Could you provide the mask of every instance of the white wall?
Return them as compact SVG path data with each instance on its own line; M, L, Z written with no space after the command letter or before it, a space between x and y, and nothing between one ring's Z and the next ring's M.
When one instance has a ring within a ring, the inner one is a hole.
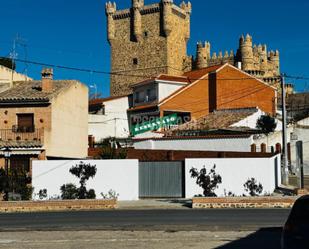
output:
M158 81L158 100L160 101L169 96L177 90L182 87L186 85L185 83L174 83Z
M97 171L95 178L91 179L87 182L87 189L93 188L96 192L97 198L101 198L100 192L106 193L111 189L115 190L119 195L119 200L138 200L138 160L88 160L83 162L89 163L92 165L96 165ZM60 186L67 183L74 183L78 185L78 179L69 172L69 169L79 163L81 161L74 160L68 161L57 160L53 161L33 161L32 170L32 183L34 188L34 193L38 193L40 189L47 189L48 195L49 196L61 195L60 190Z
M307 126L309 126L309 117L306 118L297 122L298 125Z
M257 120L262 116L260 115L265 115L265 112L261 111L259 108L255 113L232 125L230 126L233 127L248 127L254 129L256 128ZM282 129L282 123L280 120L276 119L277 126L276 127L275 131L281 131Z
M304 171L305 175L309 175L309 132L309 128L305 127L303 128L295 128L293 134L297 136L298 140L299 141L303 141L303 155ZM291 155L292 167L295 172L296 168L296 164L297 166L296 159L296 142L298 141L291 141Z
M99 141L105 138L111 137L124 138L129 137L129 127L128 123L127 110L129 107L128 97L124 97L104 102L103 104L105 107L105 115L89 114L88 119L88 134L94 136L96 141Z
M203 190L195 183L196 179L191 178L189 172L192 167L197 168L199 171L204 165L208 171L216 164L216 173L220 174L222 178L222 183L215 192L219 196L224 196L224 189L227 193L230 191L238 196L246 193L243 186L246 181L250 178L254 178L263 185L263 192L272 193L275 189L275 158L278 158L278 185L281 185L280 168L280 156L277 155L271 158L244 158L200 159L186 159L185 162L186 180L185 184L186 188L186 198L190 198L196 195L203 193Z
M251 147L252 141L251 136L247 138L233 138L217 139L219 138L213 139L174 139L152 139L140 141L134 141L134 149L142 149L165 150L180 150L203 151L230 151L247 152L251 152Z
M276 148L276 144L278 143L282 145L282 132L280 131L276 131L272 133L271 133L267 136L263 134L256 135L255 134L253 143L255 143L257 147L257 152L261 151L260 150L260 145L263 143L265 143L267 147L267 152L271 152L271 147L273 146L275 150ZM293 127L288 127L287 132L287 144L288 142L289 144L291 135L290 135L293 131Z
M13 80L13 82L22 81L28 81L32 80L31 78L27 76L16 72L4 66L0 65L0 92L7 90L10 86ZM13 79L12 77L12 71L13 73Z

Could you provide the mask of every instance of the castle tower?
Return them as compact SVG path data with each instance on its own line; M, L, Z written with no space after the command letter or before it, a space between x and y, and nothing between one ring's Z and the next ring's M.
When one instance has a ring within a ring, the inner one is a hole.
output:
M107 38L109 43L111 44L111 41L114 39L115 35L115 23L113 19L113 15L116 11L116 3L107 2L105 7L107 19Z
M136 41L140 42L142 38L142 24L141 9L144 5L144 1L142 0L132 0L133 24L133 34L132 34Z
M240 58L242 63L242 70L251 70L253 67L253 51L252 42L252 38L248 33L245 38L243 35L242 35L239 42Z
M271 51L270 54L270 55L269 59L272 66L273 72L276 76L280 75L280 55L278 50L275 51Z
M209 42L205 42L205 44L203 44L200 42L198 42L197 45L197 51L195 65L196 65L196 69L199 69L204 68L208 66L208 62L211 57L210 56L210 44Z
M260 70L263 71L267 71L268 65L267 51L267 47L265 43L262 47L261 45L260 58Z
M182 75L184 70L190 59L187 55L187 43L190 37L190 24L191 4L183 2L180 7L176 6L172 0L160 0L158 4L144 5L144 0L132 0L132 4L130 9L120 10L116 10L116 4L110 2L106 3L106 10L108 39L111 49L111 96L119 95L131 93L131 86L132 84L162 73L173 75Z

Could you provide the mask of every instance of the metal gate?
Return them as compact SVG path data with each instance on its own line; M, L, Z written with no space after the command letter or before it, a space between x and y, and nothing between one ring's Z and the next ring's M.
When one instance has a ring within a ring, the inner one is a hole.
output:
M181 161L176 161L170 162L139 162L139 198L180 198L184 197L184 163Z

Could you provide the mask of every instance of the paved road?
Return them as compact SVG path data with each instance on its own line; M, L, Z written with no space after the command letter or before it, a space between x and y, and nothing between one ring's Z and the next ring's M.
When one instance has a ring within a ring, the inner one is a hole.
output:
M290 211L286 209L234 209L218 210L212 209L210 210L117 210L113 211L65 212L35 213L11 214L0 214L0 231L49 230L55 231L66 230L72 230L76 231L87 230L115 230L138 231L255 231L262 228L277 227L282 227Z
M223 231L212 232L206 231L184 231L176 232L154 231L59 231L36 231L14 232L0 232L0 249L85 249L99 249L103 248L110 249L193 249L210 249L214 248L221 249L280 249L280 230L276 229L264 229L257 231L243 231L239 232Z

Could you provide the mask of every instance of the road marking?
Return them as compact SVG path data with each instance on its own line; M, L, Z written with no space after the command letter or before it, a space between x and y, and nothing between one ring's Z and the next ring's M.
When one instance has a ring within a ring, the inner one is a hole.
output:
M10 240L0 239L0 244L8 244L16 242L16 240Z

